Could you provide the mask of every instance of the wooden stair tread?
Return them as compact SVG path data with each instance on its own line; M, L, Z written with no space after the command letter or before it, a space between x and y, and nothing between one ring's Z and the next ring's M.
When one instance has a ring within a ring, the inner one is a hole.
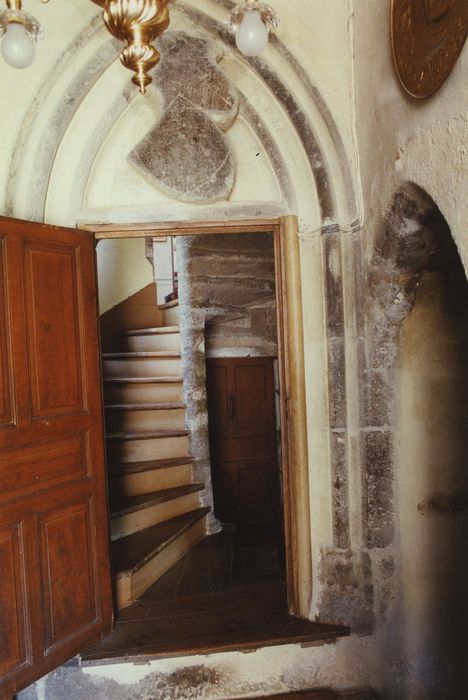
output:
M115 404L109 404L105 405L105 410L122 411L134 411L157 410L168 410L185 409L185 402L158 402L156 403L147 403Z
M179 305L179 301L180 300L176 299L169 302L159 305L158 306L159 310L164 310L177 307Z
M156 335L175 334L180 332L180 326L162 326L164 327L144 328L135 330L131 330L123 332L122 335L128 337L132 336L147 335Z
M203 489L204 483L194 483L178 487L168 489L138 496L126 497L115 499L111 504L111 519L119 517L123 515L137 511L194 493Z
M160 439L176 437L184 437L189 435L190 431L183 429L172 430L168 429L166 430L144 431L123 432L107 434L106 437L107 440L115 440L122 441L137 440Z
M112 544L112 556L114 568L118 575L129 574L136 571L170 544L196 522L209 513L210 508L200 508L167 521L153 526L117 541Z
M177 383L182 383L182 376L158 376L154 377L104 377L103 380L106 383L115 383L122 384L126 383L141 384L154 384Z
M113 476L138 473L162 469L167 469L187 465L192 463L192 457L187 456L185 457L181 457L130 463L120 463L111 465L110 470Z
M181 358L181 353L177 350L163 350L159 351L140 351L110 352L102 354L103 359L130 359L163 358Z

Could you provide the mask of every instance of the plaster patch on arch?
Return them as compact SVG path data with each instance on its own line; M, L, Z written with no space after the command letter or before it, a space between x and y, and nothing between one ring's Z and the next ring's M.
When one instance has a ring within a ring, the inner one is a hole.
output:
M235 162L224 133L234 124L238 111L238 98L236 90L216 63L213 43L183 31L166 31L159 41L161 60L153 72L153 88L162 94L164 105L164 112L159 120L129 154L128 161L144 178L152 186L178 201L209 203L229 199L234 184Z
M235 171L233 155L221 129L201 110L189 103L184 97L176 97L167 107L160 121L143 139L129 155L129 161L136 171L152 186L178 201L201 203L208 203L227 200L233 188Z

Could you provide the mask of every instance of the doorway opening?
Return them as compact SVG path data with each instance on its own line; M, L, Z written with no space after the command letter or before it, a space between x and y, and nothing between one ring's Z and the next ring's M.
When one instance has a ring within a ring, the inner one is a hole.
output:
M111 529L118 613L116 631L101 644L82 655L88 661L146 655L150 658L299 641L330 640L347 633L345 629L298 620L287 613L307 617L310 594L310 558L307 475L301 304L297 233L290 220L269 222L205 223L167 226L97 227L96 238L167 240L189 241L219 239L222 233L242 239L245 234L268 237L271 248L271 281L262 310L245 292L258 285L258 272L251 266L248 280L235 270L238 288L234 299L225 298L223 303L230 308L202 313L196 297L203 285L200 276L184 289L184 276L178 259L179 295L173 288L169 301L152 310L162 316L158 323L124 330L125 345L111 351L105 338L103 359L107 399L108 460L110 469ZM258 347L245 353L237 342L233 358L222 346L237 319L242 293L246 304L255 306L253 317L265 320L266 307L273 300L276 352L268 354ZM201 408L208 373L209 419L214 492L214 514L209 475L202 473L203 453L196 455L203 430L208 438L208 421L204 422ZM206 272L203 260L185 259L185 283L194 267L210 278L208 286L219 297L221 272ZM148 298L154 291L149 284L134 297L140 316L145 316ZM222 364L225 386L221 392L218 381ZM280 425L281 461L278 454L276 435ZM204 353L205 346L215 348L214 357ZM107 324L116 314L113 308L105 319ZM204 630L200 631L200 613L204 614ZM275 404L275 363L278 400ZM279 463L283 466L280 490ZM220 531L217 515L225 524Z

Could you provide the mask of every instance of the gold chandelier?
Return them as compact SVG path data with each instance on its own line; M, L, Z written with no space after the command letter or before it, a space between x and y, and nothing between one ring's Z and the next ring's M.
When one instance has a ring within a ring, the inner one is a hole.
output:
M103 20L110 33L126 44L119 55L123 65L135 73L132 79L143 95L152 79L149 73L159 62L160 55L153 42L169 27L170 18L168 5L172 0L91 0L102 8ZM35 54L34 43L43 37L42 27L36 19L22 10L22 0L5 0L7 9L0 12L0 40L3 36L1 52L7 63L16 68L26 68L33 62ZM235 35L237 47L245 56L257 56L266 46L269 32L278 25L278 17L272 7L261 0L243 0L232 11L230 17L231 30Z
M140 88L140 92L144 95L147 85L153 81L148 72L156 66L160 59L160 54L152 43L168 28L170 20L168 6L169 0L92 0L98 5L102 7L104 23L111 34L118 39L124 41L126 45L119 56L123 65L135 73L132 80Z

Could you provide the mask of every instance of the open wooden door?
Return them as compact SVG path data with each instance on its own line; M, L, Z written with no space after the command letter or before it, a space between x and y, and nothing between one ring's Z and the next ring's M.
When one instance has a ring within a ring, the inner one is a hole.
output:
M112 627L112 602L108 544L108 523L103 438L94 243L92 234L0 217L0 698L9 697L77 653L87 643L98 639Z

